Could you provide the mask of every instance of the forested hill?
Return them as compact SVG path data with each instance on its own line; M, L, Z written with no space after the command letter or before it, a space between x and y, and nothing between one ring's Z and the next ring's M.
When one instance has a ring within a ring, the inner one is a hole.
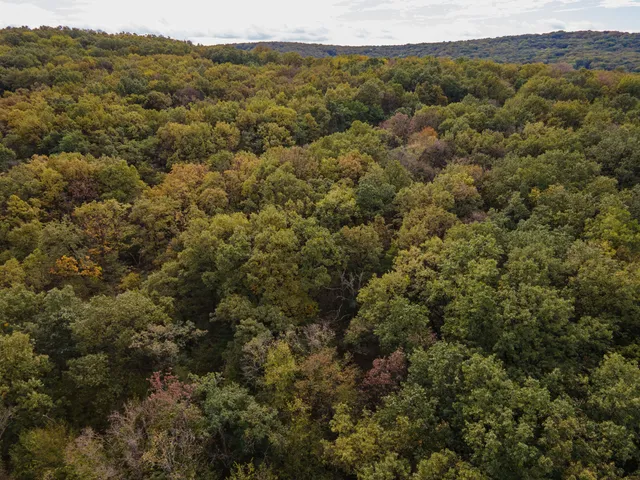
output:
M459 58L488 59L499 62L524 63L554 63L565 62L577 67L612 70L621 66L629 71L640 71L640 34L636 33L583 31L579 32L566 32L560 31L541 35L525 35L452 42L373 46L347 46L283 42L239 43L234 46L244 50L249 50L259 45L281 52L296 52L304 56L322 57L357 54L373 57L387 57L430 56Z
M0 480L639 480L640 465L640 73L578 69L566 65L512 64L443 58L306 57L259 48L249 52L226 46L202 47L163 38L62 29L0 30Z

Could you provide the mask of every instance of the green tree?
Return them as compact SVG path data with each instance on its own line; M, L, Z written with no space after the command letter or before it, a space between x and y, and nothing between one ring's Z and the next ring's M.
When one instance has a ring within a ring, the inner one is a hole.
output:
M2 395L2 403L0 407L0 439L12 434L25 425L37 423L42 412L51 405L51 399L44 391L43 377L50 369L47 357L36 353L28 335L20 332L15 332L9 335L4 334L0 335L0 391Z

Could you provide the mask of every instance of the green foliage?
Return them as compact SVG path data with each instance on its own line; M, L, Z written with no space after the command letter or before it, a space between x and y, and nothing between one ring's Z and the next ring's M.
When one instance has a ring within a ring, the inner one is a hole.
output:
M637 67L637 35L592 32L562 33L430 46L429 53L575 64L499 64L484 60L349 57L311 58L258 47L247 52L230 46L203 47L153 36L116 35L62 28L0 30L0 462L13 479L314 479L409 480L444 479L632 479L640 476L640 105L637 73L624 73ZM427 53L424 46L377 47L370 52ZM308 52L326 52L327 46L306 46Z
M66 428L60 425L51 425L51 426L24 431L17 442L11 449L11 462L13 466L15 478L28 480L46 478L64 478L65 456L65 448L72 438Z
M9 335L5 334L0 335L0 392L2 399L0 406L0 438L4 439L5 434L10 436L18 428L23 425L28 425L36 421L46 408L51 407L51 399L44 391L44 385L42 378L49 369L49 364L46 356L37 354L34 350L31 340L27 334L15 332Z
M203 396L202 404L205 426L210 435L216 438L216 456L229 466L231 460L250 459L252 455L258 455L268 444L269 437L277 432L278 426L276 411L267 406L260 405L246 389L236 384L222 385L222 379L216 375L210 375L198 381L198 393Z

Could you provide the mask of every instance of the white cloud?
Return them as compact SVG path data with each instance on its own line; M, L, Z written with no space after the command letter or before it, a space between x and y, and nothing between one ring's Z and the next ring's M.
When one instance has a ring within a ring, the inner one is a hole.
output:
M38 27L44 25L58 25L62 20L57 14L53 12L30 3L10 3L0 1L0 13L1 17L0 24L7 26L21 26Z
M603 0L602 0L599 5L605 8L612 8L633 7L640 7L640 0Z
M561 30L566 31L596 30L600 28L598 24L588 20L565 21L553 18L538 21L531 25L531 31L535 33L542 33Z

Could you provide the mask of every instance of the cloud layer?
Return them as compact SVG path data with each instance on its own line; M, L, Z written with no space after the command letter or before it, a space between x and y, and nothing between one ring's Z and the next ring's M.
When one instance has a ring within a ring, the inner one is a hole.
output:
M325 0L321 2L238 0L228 2L197 0L53 0L0 0L0 26L56 26L61 25L117 32L123 31L160 34L205 44L273 40L359 45L366 44L395 44L453 40L566 30L610 30L639 31L640 22L640 0Z

